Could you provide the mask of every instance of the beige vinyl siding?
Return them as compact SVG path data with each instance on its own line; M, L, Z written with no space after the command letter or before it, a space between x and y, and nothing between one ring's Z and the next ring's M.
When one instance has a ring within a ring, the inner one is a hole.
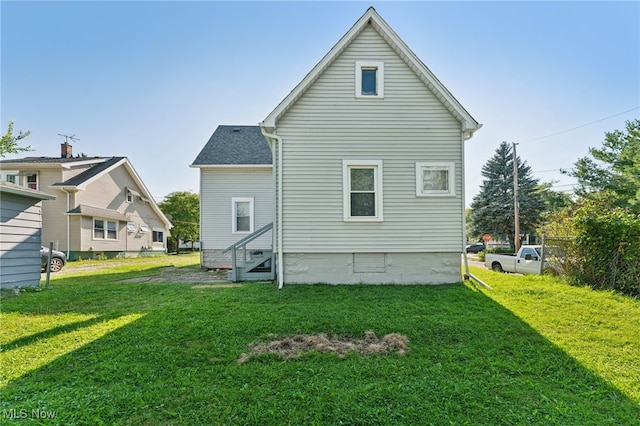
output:
M218 249L225 249L246 236L248 234L232 233L232 199L240 197L254 197L254 231L273 221L273 181L271 168L204 169L201 172L201 234L202 248L206 250ZM272 233L268 232L248 245L249 248L269 249L272 245Z
M117 240L99 239L93 239L93 218L86 216L82 217L81 227L72 227L73 233L80 231L80 244L76 250L86 251L91 248L96 251L122 251L135 252L152 247L157 250L164 248L152 242L152 232L154 227L164 229L165 225L152 208L150 203L139 200L138 197L133 197L133 203L126 202L126 188L131 188L141 193L141 189L136 184L127 170L122 165L92 182L82 191L77 192L75 196L75 205L85 205L120 212L126 219L118 220L107 217L106 220L118 222L117 228L118 232ZM134 222L137 228L136 232L127 232L127 222ZM141 232L139 227L143 224L148 227L148 232ZM165 237L169 235L169 231L165 229Z
M416 75L369 25L281 119L278 125L278 135L282 137L284 150L283 191L284 195L283 230L284 252L451 252L460 250L462 243L462 140L460 124ZM384 221L375 223L347 223L343 221L343 200L342 162L346 160L382 160ZM415 197L415 163L419 161L449 161L455 164L456 181L454 197ZM356 99L354 93L356 60L385 61L384 99Z
M62 182L62 167L43 169L39 170L39 190L53 195L57 198L43 203L42 212L42 241L43 245L48 246L50 242L54 243L54 249L61 250L66 252L67 238L66 239L67 221L65 213L67 210L67 194L63 191L57 188L50 186L55 183Z

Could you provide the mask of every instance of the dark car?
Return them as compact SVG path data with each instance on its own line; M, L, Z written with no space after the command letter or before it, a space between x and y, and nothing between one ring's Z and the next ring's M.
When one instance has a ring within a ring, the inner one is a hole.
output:
M63 266L65 266L67 261L65 253L57 250L52 250L51 257L50 272L57 272L61 270ZM47 263L49 255L49 248L42 246L40 251L41 255L41 265L42 271L46 271Z
M467 245L466 248L466 252L469 253L477 253L481 251L485 250L485 245L481 243L477 243L475 244Z

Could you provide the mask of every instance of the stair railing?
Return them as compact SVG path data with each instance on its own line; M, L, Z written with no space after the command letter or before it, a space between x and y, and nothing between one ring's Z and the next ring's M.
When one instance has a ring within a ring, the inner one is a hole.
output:
M222 251L225 253L231 250L232 270L232 281L236 282L237 276L237 252L239 247L243 248L242 249L242 264L246 264L247 260L247 244L261 236L273 228L273 222L266 225L243 238L224 250Z

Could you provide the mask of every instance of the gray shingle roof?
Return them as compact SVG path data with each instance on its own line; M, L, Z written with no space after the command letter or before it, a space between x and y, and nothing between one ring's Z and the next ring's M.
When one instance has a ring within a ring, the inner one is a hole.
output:
M67 158L55 157L28 157L17 159L12 159L0 160L0 164L13 164L30 163L53 164L62 164L78 162L84 162L88 160L95 160L104 159L108 157L95 157L71 157Z
M209 140L194 161L192 166L215 165L272 165L272 154L267 142L260 130L259 126L242 126L220 125L215 131Z
M76 186L81 184L91 178L99 174L113 166L115 164L124 159L126 157L112 157L104 162L100 163L69 179L67 181L53 184L52 186Z

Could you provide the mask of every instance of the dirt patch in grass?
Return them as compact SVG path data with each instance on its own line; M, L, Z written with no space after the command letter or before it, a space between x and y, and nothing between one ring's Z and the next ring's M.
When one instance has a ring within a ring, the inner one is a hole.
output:
M379 339L373 331L366 331L363 339L328 336L324 333L318 334L304 334L272 340L266 343L253 343L249 345L250 354L242 353L237 362L241 364L248 361L253 357L268 353L276 354L286 360L299 358L304 354L311 351L315 351L323 353L334 353L341 357L350 352L357 352L362 355L398 353L403 356L409 348L409 340L406 336L396 333L388 334Z
M190 268L169 266L162 269L159 275L141 277L124 280L123 282L171 282L194 283L229 283L226 275L228 271L220 270L205 270Z

